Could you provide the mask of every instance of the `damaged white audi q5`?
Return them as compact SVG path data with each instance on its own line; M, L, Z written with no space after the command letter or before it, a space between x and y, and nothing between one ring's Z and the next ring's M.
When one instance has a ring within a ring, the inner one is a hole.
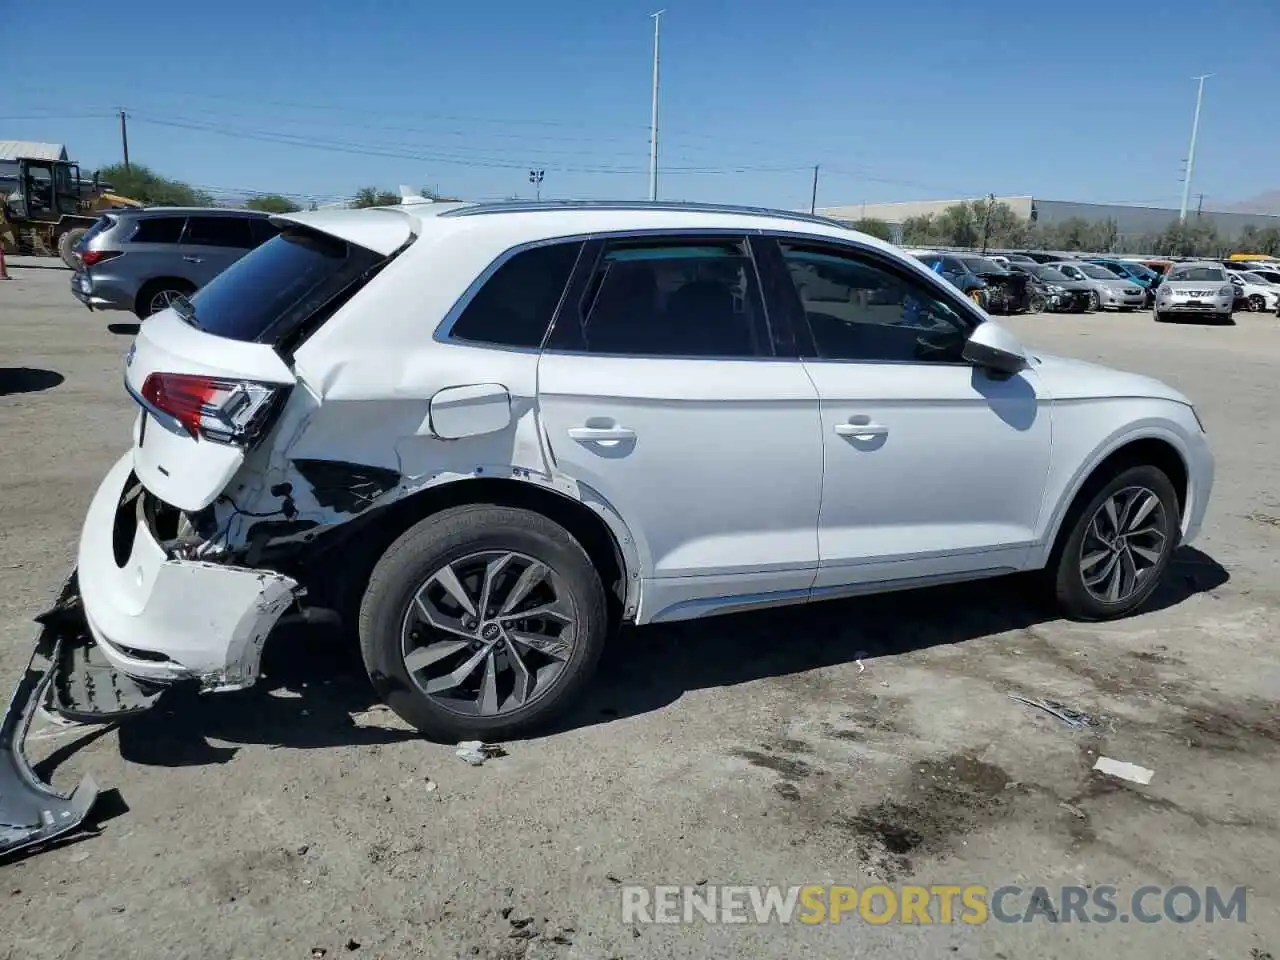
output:
M1131 613L1152 595L1176 545L1196 535L1213 481L1213 460L1192 403L1159 381L1029 351L950 286L893 247L816 217L746 209L654 204L470 204L407 202L397 207L300 213L274 218L281 231L190 298L146 320L124 364L124 383L138 405L133 445L103 479L83 525L77 581L90 633L114 669L151 687L189 680L212 692L253 685L266 639L282 616L338 617L354 629L374 688L399 715L435 739L501 739L527 730L567 706L589 681L606 637L617 624L671 621L735 610L1042 569L1068 616L1103 620Z

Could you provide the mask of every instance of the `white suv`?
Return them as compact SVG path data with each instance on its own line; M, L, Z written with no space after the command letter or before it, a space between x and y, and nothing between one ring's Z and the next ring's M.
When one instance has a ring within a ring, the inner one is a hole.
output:
M368 673L380 696L408 721L435 739L506 738L549 718L583 690L612 628L1044 568L1067 615L1092 621L1128 615L1152 594L1177 544L1197 534L1213 481L1213 460L1191 402L1159 381L1028 351L946 282L891 246L818 217L750 209L658 204L452 204L422 202L388 208L308 212L274 218L281 231L187 300L146 320L126 360L125 382L140 406L133 448L111 469L91 504L79 549L78 583L93 636L118 671L149 682L195 681L210 691L253 685L266 637L286 611L353 612Z

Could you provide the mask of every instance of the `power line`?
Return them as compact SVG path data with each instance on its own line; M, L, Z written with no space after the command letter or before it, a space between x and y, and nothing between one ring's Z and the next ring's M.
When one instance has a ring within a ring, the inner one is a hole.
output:
M498 169L527 169L527 163L488 156L472 156L408 150L401 147L385 147L349 141L331 140L272 131L240 129L209 123L147 115L131 112L130 117L138 122L211 133L233 138L325 150L361 156L375 156L449 165L483 167ZM718 174L760 172L785 172L808 168L791 165L744 165L731 166L691 166L666 168L667 172L682 174ZM561 164L546 163L545 168L571 173L620 174L644 173L643 167Z

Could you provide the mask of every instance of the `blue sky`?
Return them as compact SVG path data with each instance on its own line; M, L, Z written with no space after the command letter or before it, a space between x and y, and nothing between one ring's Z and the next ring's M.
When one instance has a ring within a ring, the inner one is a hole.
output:
M820 164L819 204L1028 192L1044 198L1177 205L1194 104L1196 74L1208 73L1193 187L1212 208L1280 187L1280 3L1209 0L1051 4L940 0L876 3L865 0L617 0L440 4L383 0L365 5L334 0L233 0L201 5L133 0L81 18L80 54L51 61L48 44L6 44L5 76L20 81L0 91L0 138L61 141L86 170L121 158L116 109L129 110L130 158L174 177L214 188L340 197L365 184L431 186L474 199L532 195L529 167L545 169L544 197L646 197L653 12L663 2L660 197L807 208L814 164Z

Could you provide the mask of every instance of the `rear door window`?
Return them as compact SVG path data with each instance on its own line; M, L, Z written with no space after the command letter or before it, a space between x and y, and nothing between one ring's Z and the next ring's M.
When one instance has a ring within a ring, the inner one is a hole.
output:
M280 343L316 312L340 294L349 294L368 278L373 268L383 260L377 253L307 228L291 226L229 266L192 297L190 323L206 333L246 342Z
M250 230L249 220L241 217L209 217L191 216L187 222L187 229L182 239L183 244L248 249L254 245Z
M177 244L181 236L186 222L186 217L148 217L139 219L137 227L129 240L135 243Z

